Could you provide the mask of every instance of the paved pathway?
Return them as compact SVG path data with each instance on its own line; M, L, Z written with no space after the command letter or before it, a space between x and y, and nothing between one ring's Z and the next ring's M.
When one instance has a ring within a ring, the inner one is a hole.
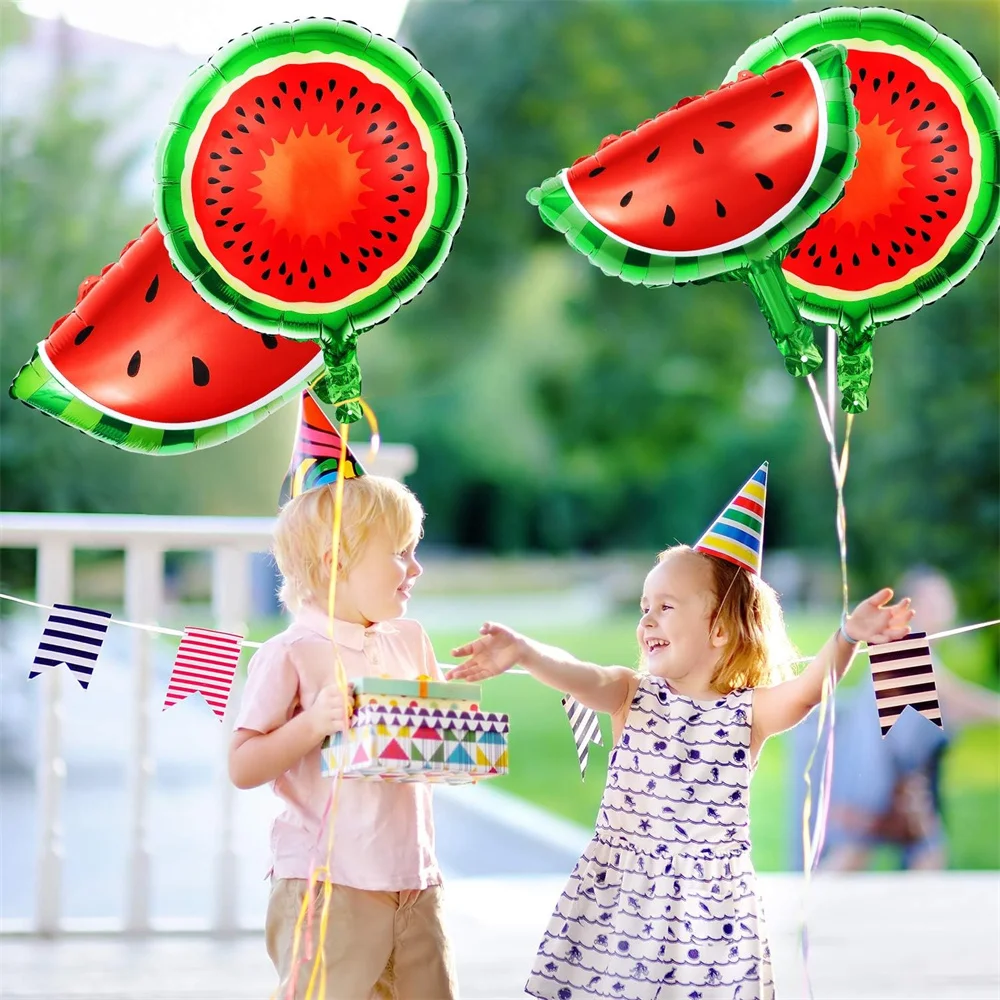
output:
M1000 878L997 873L821 876L811 890L811 973L815 1000L995 1000L1000 994ZM55 941L13 937L0 938L0 997L17 1000L265 1000L274 982L258 933L222 942L205 937L165 936L135 941L119 938L65 938ZM550 909L563 883L561 875L521 878L452 880L449 887L448 920L458 956L462 997L466 1000L505 1000L522 997L521 987ZM768 875L761 878L770 924L779 996L784 1000L806 997L796 937L801 901L801 879L790 875Z

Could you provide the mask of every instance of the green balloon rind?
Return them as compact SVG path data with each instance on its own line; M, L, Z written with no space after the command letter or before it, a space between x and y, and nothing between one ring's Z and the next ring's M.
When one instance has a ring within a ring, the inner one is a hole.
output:
M466 146L447 94L407 49L352 23L323 18L265 26L228 43L191 75L171 114L171 122L160 136L155 155L155 211L172 262L209 304L248 328L299 340L335 339L342 343L386 319L421 291L448 255L440 253L439 230L453 235L459 228L467 204ZM373 64L403 89L415 114L423 118L431 137L430 157L438 178L430 224L408 265L389 282L357 303L324 313L304 313L267 306L240 293L207 260L193 240L183 208L180 185L187 149L194 127L216 94L264 58L291 53L349 54ZM410 265L418 258L435 269L416 275ZM398 281L402 275L410 275L410 280Z

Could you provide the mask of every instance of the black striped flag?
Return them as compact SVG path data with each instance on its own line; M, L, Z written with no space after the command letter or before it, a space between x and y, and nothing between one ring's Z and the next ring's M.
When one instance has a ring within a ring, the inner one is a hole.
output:
M220 721L224 716L241 650L242 635L194 627L185 627L175 659L165 699L164 710L182 700L190 694L201 693Z
M585 776L589 758L589 744L603 745L598 716L594 710L585 707L570 695L565 695L562 700L562 704L567 714L574 738L582 779Z
M942 722L929 645L924 632L912 632L906 638L868 647L868 653L872 670L881 733L884 738L909 704L926 718L940 727Z
M44 671L65 664L84 690L88 689L98 657L106 636L111 613L99 610L60 604L54 604L46 623L29 675L30 680Z

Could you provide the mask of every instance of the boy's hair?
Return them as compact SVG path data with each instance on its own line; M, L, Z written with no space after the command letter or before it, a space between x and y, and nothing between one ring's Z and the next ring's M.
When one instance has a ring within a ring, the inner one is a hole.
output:
M701 553L686 545L678 545L662 551L657 558L657 563L677 553L688 553L706 561L710 569L714 596L709 618L711 630L720 625L729 638L721 659L711 679L711 686L722 695L734 690L770 685L786 678L798 653L787 635L782 612L776 592L757 575L727 560Z
M326 559L332 545L332 531L336 484L331 483L308 490L287 503L280 511L275 529L272 550L283 579L278 598L293 613L309 602L325 607L330 580ZM384 477L365 475L344 481L339 561L341 573L346 573L363 549L375 525L383 524L398 550L404 549L421 537L424 512L418 500L409 489L397 481Z

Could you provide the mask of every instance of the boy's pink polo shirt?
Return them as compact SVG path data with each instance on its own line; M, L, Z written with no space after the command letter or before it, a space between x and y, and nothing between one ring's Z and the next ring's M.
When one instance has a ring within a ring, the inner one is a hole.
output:
M330 866L332 882L361 889L395 891L426 888L442 882L435 854L431 788L428 784L346 780L340 783ZM334 661L326 614L314 606L302 609L287 629L266 642L252 658L236 727L269 733L312 704L321 688L334 682ZM274 878L308 878L312 869L325 863L327 846L327 825L323 822L334 780L321 777L319 745L272 783L286 807L271 829ZM348 678L383 675L401 678L441 677L432 646L420 623L406 618L365 626L334 619L334 635Z

